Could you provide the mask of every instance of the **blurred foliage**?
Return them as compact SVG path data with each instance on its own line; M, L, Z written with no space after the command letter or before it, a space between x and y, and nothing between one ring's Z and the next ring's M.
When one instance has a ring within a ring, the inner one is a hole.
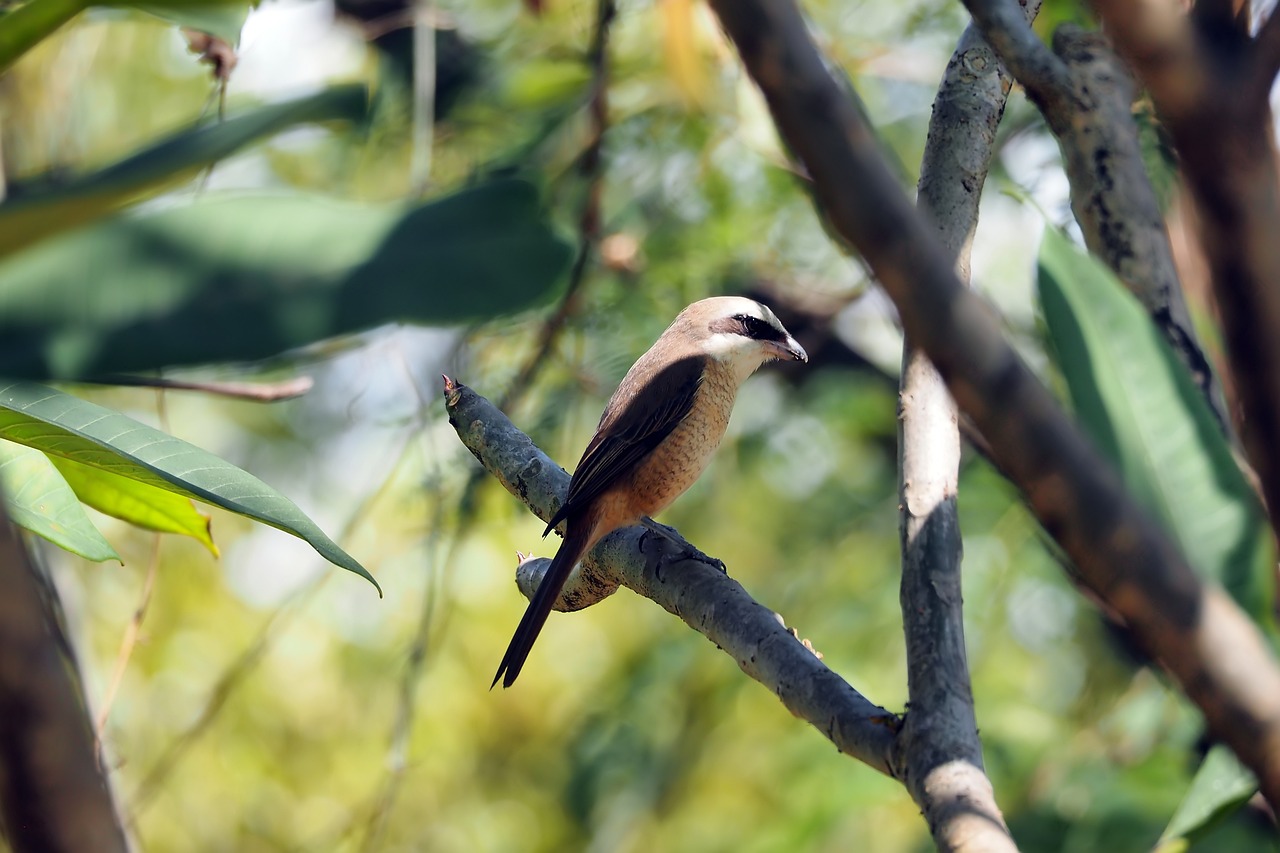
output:
M1129 492L1159 521L1195 571L1221 585L1275 646L1275 546L1258 498L1240 470L1226 435L1202 394L1133 295L1102 262L1075 247L1055 228L1049 227L1042 240L1039 264L1039 292L1054 361L1064 378L1076 416L1103 454L1112 462ZM1161 839L1198 836L1257 792L1257 780L1224 745L1212 749Z
M163 539L154 596L106 727L106 751L124 810L146 848L157 850L929 850L928 831L903 787L844 757L681 622L627 592L579 614L553 616L517 688L490 693L486 681L525 605L512 584L515 549L543 548L540 523L477 469L444 420L436 376L443 370L496 399L528 358L546 315L539 312L455 332L385 329L272 365L316 376L311 395L270 406L171 392L166 397L171 432L242 465L289 494L384 584L384 601L286 536L217 510L211 525L222 559L185 536ZM704 5L623 2L612 33L602 210L604 237L564 334L511 415L562 464L576 460L614 383L686 302L712 293L766 289L780 299L845 301L867 291L863 271L831 245L768 120ZM1198 715L1151 671L1133 668L1042 546L1037 528L1008 486L980 459L966 458L961 485L969 655L989 774L1023 851L1141 850L1154 844L1189 785L1200 754ZM894 382L864 365L894 361L868 317L892 326L869 294L840 312L834 327L861 367L814 363L800 373L766 371L743 390L729 435L711 471L664 516L823 651L825 661L878 703L900 711L907 696L898 597ZM431 196L456 190L501 165L544 187L561 230L572 234L587 190L575 167L588 141L586 49L595 3L547 0L538 16L518 0L433 3L438 25L469 46L466 79L434 126ZM206 191L323 193L357 202L404 202L412 157L410 79L367 44L368 26L333 22L329 7L313 0L265 4L248 17L228 111L325 83L364 81L380 94L366 132L331 127L294 132L237 154L152 206L160 211ZM0 80L0 149L9 181L106 166L195 119L210 100L211 84L174 29L143 17L91 12L34 49ZM914 180L935 87L966 16L954 1L819 0L805 5L822 45L850 78L882 136ZM1001 182L1016 181L1055 216L1067 209L1054 143L1016 95L978 237L974 274L1035 366L1046 365L1031 300L1038 216L1000 194ZM100 702L149 565L153 535L95 516L125 563L121 568L50 554L82 652L91 703ZM1245 809L1192 848L1220 851L1277 849L1262 819ZM154 423L153 393L114 389L94 392L95 401ZM208 380L240 375L223 367L194 374ZM1066 20L1076 4L1049 4Z

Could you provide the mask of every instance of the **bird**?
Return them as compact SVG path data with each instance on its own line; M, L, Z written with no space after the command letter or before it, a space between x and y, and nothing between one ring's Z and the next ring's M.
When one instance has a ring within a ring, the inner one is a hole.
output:
M572 475L566 499L547 524L543 537L564 522L564 537L513 636L492 683L514 684L572 569L597 542L618 528L642 523L663 532L651 519L687 490L703 472L725 433L739 386L764 363L774 360L808 361L808 355L767 306L746 297L720 295L689 304L629 370L604 409L595 432Z

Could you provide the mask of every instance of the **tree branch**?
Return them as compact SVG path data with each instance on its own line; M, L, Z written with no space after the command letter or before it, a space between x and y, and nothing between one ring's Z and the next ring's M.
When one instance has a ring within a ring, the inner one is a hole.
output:
M1280 529L1280 334L1280 244L1274 232L1280 220L1280 171L1277 167L1272 115L1267 100L1270 78L1262 86L1256 78L1258 44L1194 26L1175 0L1099 3L1098 9L1117 47L1145 83L1174 140L1201 222L1201 237L1224 322L1229 355L1243 415L1240 431L1247 454L1261 481L1273 528Z
M780 616L758 603L720 568L677 547L674 542L639 527L629 527L607 536L588 556L568 582L556 609L573 609L572 598L600 583L626 586L680 618L734 658L745 673L771 690L793 714L810 723L843 752L890 776L889 756L901 719L869 701L823 664L811 647L786 628ZM448 416L463 443L507 490L520 499L539 517L547 521L566 494L570 477L484 397L446 377L444 395Z
M1252 85L1254 89L1266 87L1269 91L1272 82L1280 71L1280 5L1273 6L1272 11L1259 28L1255 40L1255 79Z
M1177 271L1159 202L1143 164L1140 144L1131 113L1133 85L1126 68L1111 51L1103 36L1067 25L1054 34L1053 51L1061 73L1038 78L1036 103L1060 145L1071 188L1072 208L1090 251L1102 259L1140 300L1201 391L1224 431L1230 427L1221 390L1195 333ZM1012 26L1020 31L1030 29L1022 22L993 11L1014 5L1012 0L964 0L988 40L1015 51L1039 54L1049 49L1037 39L1025 43L989 28ZM1000 55L1018 77L1021 68L1030 65L1020 54ZM1046 90L1049 86L1057 91L1051 98Z
M901 777L921 807L939 850L1016 850L984 771L965 648L961 584L962 543L957 507L960 442L956 408L942 379L925 354L906 341L900 387L899 444L901 456L899 513L902 548L901 600L907 651L909 706L894 761ZM933 225L941 243L956 259L957 275L968 280L972 239L977 226L980 199L1012 80L974 24L965 31L944 75L933 108L918 189L917 206ZM1032 0L1026 11L1033 16L1039 9L1039 0Z
M0 503L0 625L0 816L5 836L15 850L126 851L128 847L107 780L99 768L92 726L83 696L51 596L54 591L39 575Z
M1038 37L1029 25L1039 7L1039 0L965 0L965 4L978 28L1012 74L1025 88L1029 98L1043 110L1054 110L1070 107L1064 102L1070 91L1070 76L1067 68Z
M899 309L907 334L928 352L959 404L989 441L998 464L1009 473L1044 526L1074 561L1084 582L1123 617L1150 654L1160 659L1204 714L1213 733L1229 745L1259 776L1267 796L1280 800L1280 672L1257 629L1217 586L1204 586L1170 542L1124 490L1117 477L1006 342L995 314L955 278L951 258L904 197L884 159L874 134L831 77L791 0L710 0L765 97L780 132L812 176L814 194L835 232L859 249Z
M1104 261L1140 300L1201 391L1224 431L1230 426L1217 380L1196 338L1158 198L1143 163L1140 140L1132 115L1134 84L1127 70L1110 48L1103 34L1068 25L1054 33L1054 49L1070 70L1072 109L1045 111L1045 118L1060 144L1071 189L1072 207L1090 251Z

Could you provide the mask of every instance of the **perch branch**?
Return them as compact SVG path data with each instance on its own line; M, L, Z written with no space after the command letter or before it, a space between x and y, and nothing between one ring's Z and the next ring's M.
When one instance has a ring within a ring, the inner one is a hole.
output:
M752 599L743 587L711 563L692 557L665 536L651 535L645 528L631 527L616 531L597 545L566 584L556 609L573 609L575 596L603 597L621 584L652 600L702 634L735 659L745 673L771 690L793 714L814 726L841 751L886 774L893 774L888 760L900 721L897 716L869 701L825 665L807 644L786 628L779 616ZM446 377L444 395L448 416L463 443L505 488L539 517L547 521L566 495L570 477L484 397Z

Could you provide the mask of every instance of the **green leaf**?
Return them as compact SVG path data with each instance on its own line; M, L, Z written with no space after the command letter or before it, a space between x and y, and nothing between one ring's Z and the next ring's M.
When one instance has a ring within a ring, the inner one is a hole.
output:
M1040 298L1049 333L1079 421L1121 474L1127 488L1160 521L1192 565L1203 576L1219 582L1265 631L1272 635L1273 555L1270 534L1254 493L1239 470L1221 430L1194 384L1138 303L1104 265L1074 247L1057 230L1047 228L1039 257Z
M211 163L227 157L251 143L297 124L333 120L359 121L366 113L367 93L362 85L341 85L307 97L250 110L225 121L176 134L120 162L41 191L28 191L0 205L0 258L12 254L54 234L70 230L189 179Z
M216 558L220 553L211 537L209 517L197 511L190 499L176 493L104 470L74 462L67 458L55 456L49 459L82 502L101 512L148 530L185 535L200 541Z
M57 456L216 506L283 530L308 542L329 561L369 580L382 593L372 576L335 543L290 500L250 474L208 452L138 422L119 413L48 387L29 383L8 383L0 388L0 437Z
M120 557L89 519L74 492L44 453L6 441L0 441L0 484L3 488L9 517L18 525L73 553L94 561L115 560L120 561Z
M1038 258L1040 299L1055 354L1080 423L1121 474L1128 490L1159 520L1197 572L1220 583L1273 641L1274 558L1271 534L1253 492L1240 471L1219 426L1200 393L1134 297L1103 264L1072 246L1057 230L1047 228ZM1226 750L1218 746L1199 771L1166 834L1169 839L1198 832L1245 801L1257 786Z
M392 322L451 324L522 310L548 301L568 262L570 248L555 235L542 212L535 189L527 183L503 179L416 207L369 206L296 195L211 197L185 207L116 218L28 249L0 265L0 375L25 378L100 376L177 365L261 359L318 340Z
M1195 776L1190 787L1162 835L1156 849L1162 851L1176 849L1176 839L1194 840L1249 800L1258 789L1257 779L1248 768L1243 766L1229 748L1220 744L1210 749Z
M0 74L5 73L17 59L88 7L88 3L83 0L31 0L0 17Z

